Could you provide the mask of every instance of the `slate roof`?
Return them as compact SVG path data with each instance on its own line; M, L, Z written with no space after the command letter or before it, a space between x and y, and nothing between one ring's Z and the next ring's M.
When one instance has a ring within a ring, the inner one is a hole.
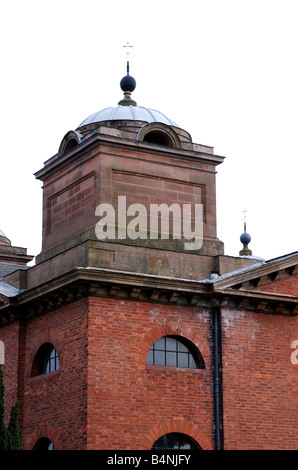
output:
M15 271L20 269L27 270L28 268L28 266L20 265L9 263L0 262L0 279L9 274Z
M24 291L20 290L19 290L0 280L0 294L1 294L9 298L12 297L14 297L20 293Z

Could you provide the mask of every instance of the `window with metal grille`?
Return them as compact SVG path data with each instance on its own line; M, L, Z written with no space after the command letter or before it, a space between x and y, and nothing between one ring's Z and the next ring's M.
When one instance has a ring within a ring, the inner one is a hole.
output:
M151 347L148 353L146 361L146 365L153 365L184 368L204 368L203 360L199 352L191 342L185 338L178 336L165 336L158 339Z

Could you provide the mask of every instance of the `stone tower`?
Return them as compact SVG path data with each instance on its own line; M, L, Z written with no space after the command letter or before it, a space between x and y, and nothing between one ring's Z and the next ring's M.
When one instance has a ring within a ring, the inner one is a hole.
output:
M128 72L120 82L124 96L116 106L101 110L84 120L77 128L66 133L55 156L49 159L35 176L43 182L43 217L42 250L32 268L21 269L27 257L21 252L17 269L3 274L0 283L0 340L5 347L4 374L7 410L18 398L24 449L155 449L290 448L298 444L296 434L288 435L288 429L295 424L297 371L295 351L297 336L297 252L269 262L247 256L227 257L216 231L216 168L224 158L213 153L213 148L192 142L190 134L159 111L138 106L131 96L137 83ZM189 236L196 223L195 205L202 209L198 212L201 230L198 244L189 249ZM0 254L11 250L9 241L0 233ZM182 230L185 219L192 230ZM180 209L191 208L186 215Z

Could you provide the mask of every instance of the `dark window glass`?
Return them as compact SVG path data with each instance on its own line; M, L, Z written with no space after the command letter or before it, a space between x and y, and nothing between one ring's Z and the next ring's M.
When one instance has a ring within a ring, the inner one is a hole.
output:
M186 435L181 433L170 433L163 436L156 441L152 447L152 449L161 449L165 450L169 449L186 450L197 450L201 448L197 445L196 445L194 441Z
M178 355L178 367L190 367L188 368L194 367L196 367L191 364L195 364L192 356L190 356L186 353L183 352L182 354L181 351Z
M48 343L44 343L39 349L35 357L32 369L32 376L34 376L43 374L58 370L59 368L59 358L57 352L55 348L52 344Z
M166 345L168 351L175 351L175 353L177 349L180 350L176 347L178 347L177 340L175 338L171 337L167 337L163 339L165 339Z
M156 365L164 365L166 360L165 357L165 353L164 349L163 351L156 349L157 350L153 350L154 359L153 360Z
M165 349L165 345L166 337L161 337L163 338L159 338L154 344L156 345L156 349L160 349L164 350Z
M59 369L59 360L57 352L53 345L49 345L49 347L45 350L40 362L39 373L40 374L48 373Z
M53 442L51 442L48 438L44 437L45 438L41 438L38 440L33 448L33 450L54 450L54 446Z
M153 364L153 350L150 349L148 353L148 354L147 358L146 363L151 364Z
M144 138L144 142L155 143L161 145L163 145L173 147L174 145L171 138L166 134L160 131L156 130L157 131L152 131L146 134Z
M57 352L54 346L49 355L48 364L47 362L46 371L48 372L52 371L60 369L59 368L59 360Z
M184 338L175 336L166 336L161 338L160 338L153 344L148 353L146 361L146 365L155 365L172 367L191 368L204 368L203 360L199 352L190 341Z
M177 365L177 357L176 352L172 351L166 351L166 365L172 367L176 367Z

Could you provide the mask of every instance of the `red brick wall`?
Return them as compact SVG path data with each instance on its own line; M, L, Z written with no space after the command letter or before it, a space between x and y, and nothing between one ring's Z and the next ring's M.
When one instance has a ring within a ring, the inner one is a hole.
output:
M5 417L6 425L8 425L11 407L14 405L18 397L17 394L18 372L18 363L19 341L19 322L15 322L0 329L0 340L4 342L5 350L4 364L2 366L4 379L5 397L4 395L5 405Z
M86 416L87 412L86 405L87 381L86 373L87 359L87 347L88 299L83 299L51 312L41 317L36 318L28 323L26 353L28 358L26 373L26 382L24 427L25 431L24 438L24 446L31 449L40 436L36 436L36 429L39 433L48 432L46 436L54 442L55 448L66 449L83 449L86 444ZM59 357L59 371L31 378L31 371L34 358L39 346L45 342L50 342L55 346Z
M25 350L21 351L20 358L24 357L25 370L20 371L18 393L21 404L21 422L23 430L23 449L32 449L39 438L46 437L53 441L56 449L83 449L86 445L86 431L87 413L86 404L87 382L86 370L87 360L87 311L88 301L85 299L48 313L44 315L28 321L27 325ZM6 394L6 413L9 414L11 405L15 403L17 384L18 328L17 322L0 329L0 337L5 343L5 355L4 378ZM54 345L58 353L60 366L59 370L31 378L32 367L35 355L41 345L47 341ZM22 377L24 377L24 391L22 387Z
M74 303L31 320L27 324L25 351L21 353L25 359L24 390L19 390L22 411L23 449L32 449L39 438L46 437L53 441L56 449L94 449L142 449L151 448L154 442L165 432L184 432L194 438L203 449L212 448L212 430L213 404L211 391L212 371L212 362L209 344L209 312L137 302L126 302L112 299L90 298ZM157 368L145 369L145 363L148 350L155 340L167 334L179 334L191 340L199 349L205 361L206 369L197 371ZM17 386L18 322L1 329L1 339L5 342L6 352L5 378L7 413L8 421L10 408L14 403L17 396ZM31 377L33 361L40 346L48 341L56 347L59 356L60 370L40 376ZM88 322L87 317L88 302L90 311ZM89 328L87 341L87 323Z
M209 312L195 309L110 299L92 298L90 302L89 335L88 398L88 449L142 449L151 448L154 442L167 431L185 432L198 441L202 448L212 448L213 397L211 392L212 370L211 352L209 347L210 325ZM206 370L184 371L166 368L146 369L145 363L148 350L155 340L167 334L180 334L192 340L200 349L206 364Z
M298 338L298 317L244 313L237 311L222 311L223 348L223 377L224 423L225 449L298 449L297 424L298 420L297 395L298 365L294 366L291 362L291 342Z
M294 275L290 276L285 273L284 274L284 278L278 278L272 282L272 280L262 285L258 285L255 290L258 291L281 294L288 295L298 296L298 275ZM282 276L283 272L279 275Z
M0 329L0 337L5 343L5 358L4 375L6 391L5 400L7 416L17 397L21 398L24 449L32 449L39 437L48 437L58 449L150 449L155 441L167 432L180 432L190 435L204 449L214 448L214 420L211 318L208 310L142 302L93 297L81 300L28 321L25 342L19 340L19 326L17 322ZM291 363L291 343L298 339L298 317L259 314L222 310L224 436L226 449L298 449L298 442L295 427L297 420L297 389L298 365ZM147 353L154 340L168 334L184 336L193 342L201 352L207 368L195 371L145 366ZM45 342L51 342L59 352L60 370L43 376L31 377L32 364L37 350ZM24 361L25 369L18 377L18 344L25 345Z

